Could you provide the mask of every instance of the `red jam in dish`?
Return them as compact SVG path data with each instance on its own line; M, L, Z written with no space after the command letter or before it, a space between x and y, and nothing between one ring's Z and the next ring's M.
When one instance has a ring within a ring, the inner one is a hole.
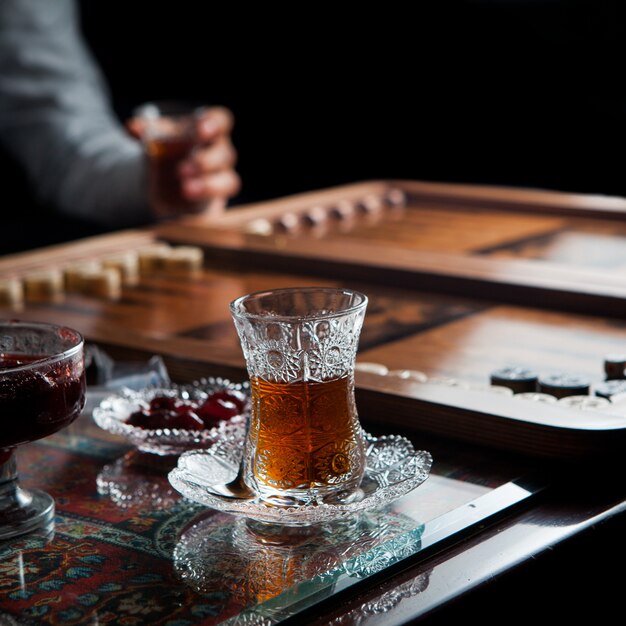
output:
M126 421L133 426L149 430L165 429L200 430L214 427L221 421L225 421L242 414L246 407L247 400L245 394L236 390L224 390L217 391L210 395L203 401L197 402L164 395L157 395L144 407L132 413Z

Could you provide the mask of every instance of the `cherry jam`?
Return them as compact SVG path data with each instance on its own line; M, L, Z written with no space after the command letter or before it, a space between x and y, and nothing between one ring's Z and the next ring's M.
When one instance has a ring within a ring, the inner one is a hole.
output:
M209 395L204 401L197 403L167 396L156 396L144 407L132 413L126 421L131 425L145 429L166 429L201 430L214 427L221 421L229 420L243 413L247 405L247 400L244 394L235 390L221 390Z
M38 356L0 353L0 448L7 448L45 437L67 426L79 416L85 401L85 374L81 357L65 358L49 364L35 365L35 362L50 358L45 355ZM34 365L20 370L11 369L30 364Z

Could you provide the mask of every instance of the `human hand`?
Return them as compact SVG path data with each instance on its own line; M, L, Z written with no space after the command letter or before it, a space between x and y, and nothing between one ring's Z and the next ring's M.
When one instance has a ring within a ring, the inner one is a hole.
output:
M203 217L211 217L223 210L227 199L235 195L240 189L240 179L234 168L236 163L237 155L230 137L234 122L232 113L224 107L206 107L196 116L195 125L197 144L191 154L179 163L177 172L180 182L180 191L185 200L188 200L191 206L204 205ZM143 138L146 127L146 120L139 117L133 117L127 123L127 128L136 138ZM167 118L158 121L167 124Z

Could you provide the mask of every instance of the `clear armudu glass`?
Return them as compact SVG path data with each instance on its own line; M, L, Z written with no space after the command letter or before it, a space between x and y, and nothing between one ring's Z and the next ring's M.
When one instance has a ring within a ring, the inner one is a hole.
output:
M295 506L317 502L345 502L359 497L359 486L365 470L365 455L362 432L357 412L354 394L354 368L360 333L368 300L364 294L347 289L310 287L283 289L255 293L240 297L231 303L231 311L240 339L250 379L252 398L251 418L243 454L244 480L265 502L288 506Z

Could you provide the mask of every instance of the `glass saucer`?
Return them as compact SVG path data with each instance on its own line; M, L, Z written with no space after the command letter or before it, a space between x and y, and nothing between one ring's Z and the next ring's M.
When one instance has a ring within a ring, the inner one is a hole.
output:
M428 478L433 459L428 451L416 451L408 439L398 435L376 437L364 432L366 455L366 469L358 494L348 502L338 504L322 502L293 507L282 507L265 503L257 496L237 498L225 497L220 491L220 487L236 477L241 462L244 436L244 429L242 425L237 435L221 439L210 449L186 452L179 457L177 466L167 475L173 487L187 498L211 508L266 523L296 526L303 526L342 519L358 512L383 506L412 491Z
M219 421L214 428L199 430L171 429L145 429L125 423L131 413L147 405L152 398L163 395L190 401L201 402L213 393L222 390L232 390L244 393L249 402L249 383L233 383L225 379L217 378L204 378L187 385L172 384L148 387L141 390L124 389L103 399L93 411L92 416L96 424L107 432L124 437L141 451L161 455L177 455L191 449L206 448L223 439L239 435L247 418L248 408L241 414L226 420Z

